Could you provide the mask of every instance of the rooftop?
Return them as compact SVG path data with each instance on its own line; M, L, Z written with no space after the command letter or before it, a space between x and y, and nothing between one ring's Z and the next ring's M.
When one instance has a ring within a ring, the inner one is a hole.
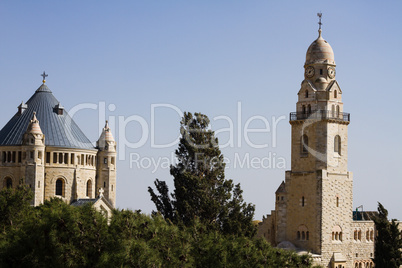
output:
M60 104L60 103L53 95L50 89L43 83L35 92L33 96L25 103L23 103L19 106L19 110L0 131L0 146L12 146L21 145L24 133L25 133L35 111L36 113L36 117L39 122L40 127L45 137L45 145L48 146L84 149L95 149L94 146Z

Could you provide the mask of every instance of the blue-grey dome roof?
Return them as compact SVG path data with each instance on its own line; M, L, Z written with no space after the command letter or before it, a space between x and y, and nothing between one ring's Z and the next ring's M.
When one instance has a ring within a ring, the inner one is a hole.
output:
M64 109L62 114L57 113L57 105L59 105L59 101L55 98L49 88L43 83L36 91L34 95L26 102L26 109L20 114L18 111L5 126L0 131L0 146L21 145L24 133L25 133L34 111L36 112L36 116L39 121L40 127L45 137L45 145L49 146L69 148L88 149L95 149L93 145Z

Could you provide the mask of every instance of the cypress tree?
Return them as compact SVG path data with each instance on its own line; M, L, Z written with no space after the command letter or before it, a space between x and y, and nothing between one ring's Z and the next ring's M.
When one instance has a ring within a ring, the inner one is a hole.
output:
M174 193L169 196L168 187L164 181L155 180L155 184L158 196L151 187L147 188L157 209L166 219L189 226L193 225L195 218L199 220L210 228L219 230L227 234L243 234L249 236L255 235L255 228L252 223L255 209L253 205L245 203L242 196L242 191L239 184L235 186L232 180L227 180L224 173L225 165L224 158L218 146L218 140L213 132L209 127L210 122L207 116L200 113L184 113L180 128L181 136L178 148L175 153L179 163L170 167L170 173L174 178Z
M399 223L394 219L390 222L388 219L388 212L381 203L378 203L378 209L379 215L374 218L375 225L377 232L377 236L375 242L375 253L374 260L376 267L387 267L391 268L396 267L398 268L402 263L402 251L401 253L402 245L401 232L398 228Z

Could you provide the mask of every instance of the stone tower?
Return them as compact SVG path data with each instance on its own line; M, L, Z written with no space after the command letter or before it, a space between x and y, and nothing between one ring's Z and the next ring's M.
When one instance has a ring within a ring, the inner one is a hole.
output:
M320 28L318 37L309 47L306 54L304 79L299 90L295 113L290 113L290 122L292 130L291 153L291 170L286 172L285 189L286 197L286 217L276 216L277 233L276 242L289 241L297 247L321 255L322 263L329 263L334 257L334 253L348 254L345 244L341 244L342 240L350 237L350 225L352 221L352 184L353 180L352 175L347 169L347 127L350 121L350 115L343 112L342 92L335 78L335 67L334 54L330 45L322 37ZM281 199L275 202L283 202ZM276 204L282 207L285 205Z
M101 188L104 190L103 194L105 197L114 207L116 202L116 143L114 139L110 129L107 120L105 126L103 129L100 137L97 143L98 152L97 175L96 185L98 190Z
M44 197L44 169L45 141L45 137L40 127L38 119L36 117L36 112L33 112L33 117L30 121L26 131L23 136L21 155L25 160L23 166L25 166L25 183L29 185L35 195L32 201L32 205L36 206L44 202Z
M373 257L376 231L373 219L377 213L372 211L353 211L353 177L347 166L348 156L348 126L350 122L350 115L343 112L342 92L335 78L336 68L333 51L330 45L322 37L321 26L317 38L308 48L304 68L304 79L301 84L296 105L296 112L290 114L291 136L291 170L286 172L285 181L281 183L275 194L275 210L271 211L271 215L264 216L258 227L258 235L264 238L276 247L294 250L302 255L309 252L315 264L325 267L337 268L354 267L374 267Z

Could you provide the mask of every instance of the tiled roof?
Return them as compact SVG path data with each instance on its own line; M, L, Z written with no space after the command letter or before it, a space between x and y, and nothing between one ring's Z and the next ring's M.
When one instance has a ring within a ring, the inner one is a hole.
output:
M285 183L283 180L282 182L275 193L277 194L280 193L286 193Z
M91 205L95 203L99 198L94 198L96 199L79 199L75 200L70 204L73 206L82 206L87 204L91 204Z
M363 220L367 221L372 220L379 215L377 211L353 211L353 220L355 221L359 221Z
M62 114L58 114L56 107L60 103L53 95L49 88L43 83L36 91L34 95L26 102L27 107L22 114L16 113L6 125L0 131L0 146L10 145L21 145L23 136L27 129L29 123L32 118L34 112L36 112L36 116L39 121L40 127L45 136L45 145L48 146L84 149L95 149L93 145L64 109Z

